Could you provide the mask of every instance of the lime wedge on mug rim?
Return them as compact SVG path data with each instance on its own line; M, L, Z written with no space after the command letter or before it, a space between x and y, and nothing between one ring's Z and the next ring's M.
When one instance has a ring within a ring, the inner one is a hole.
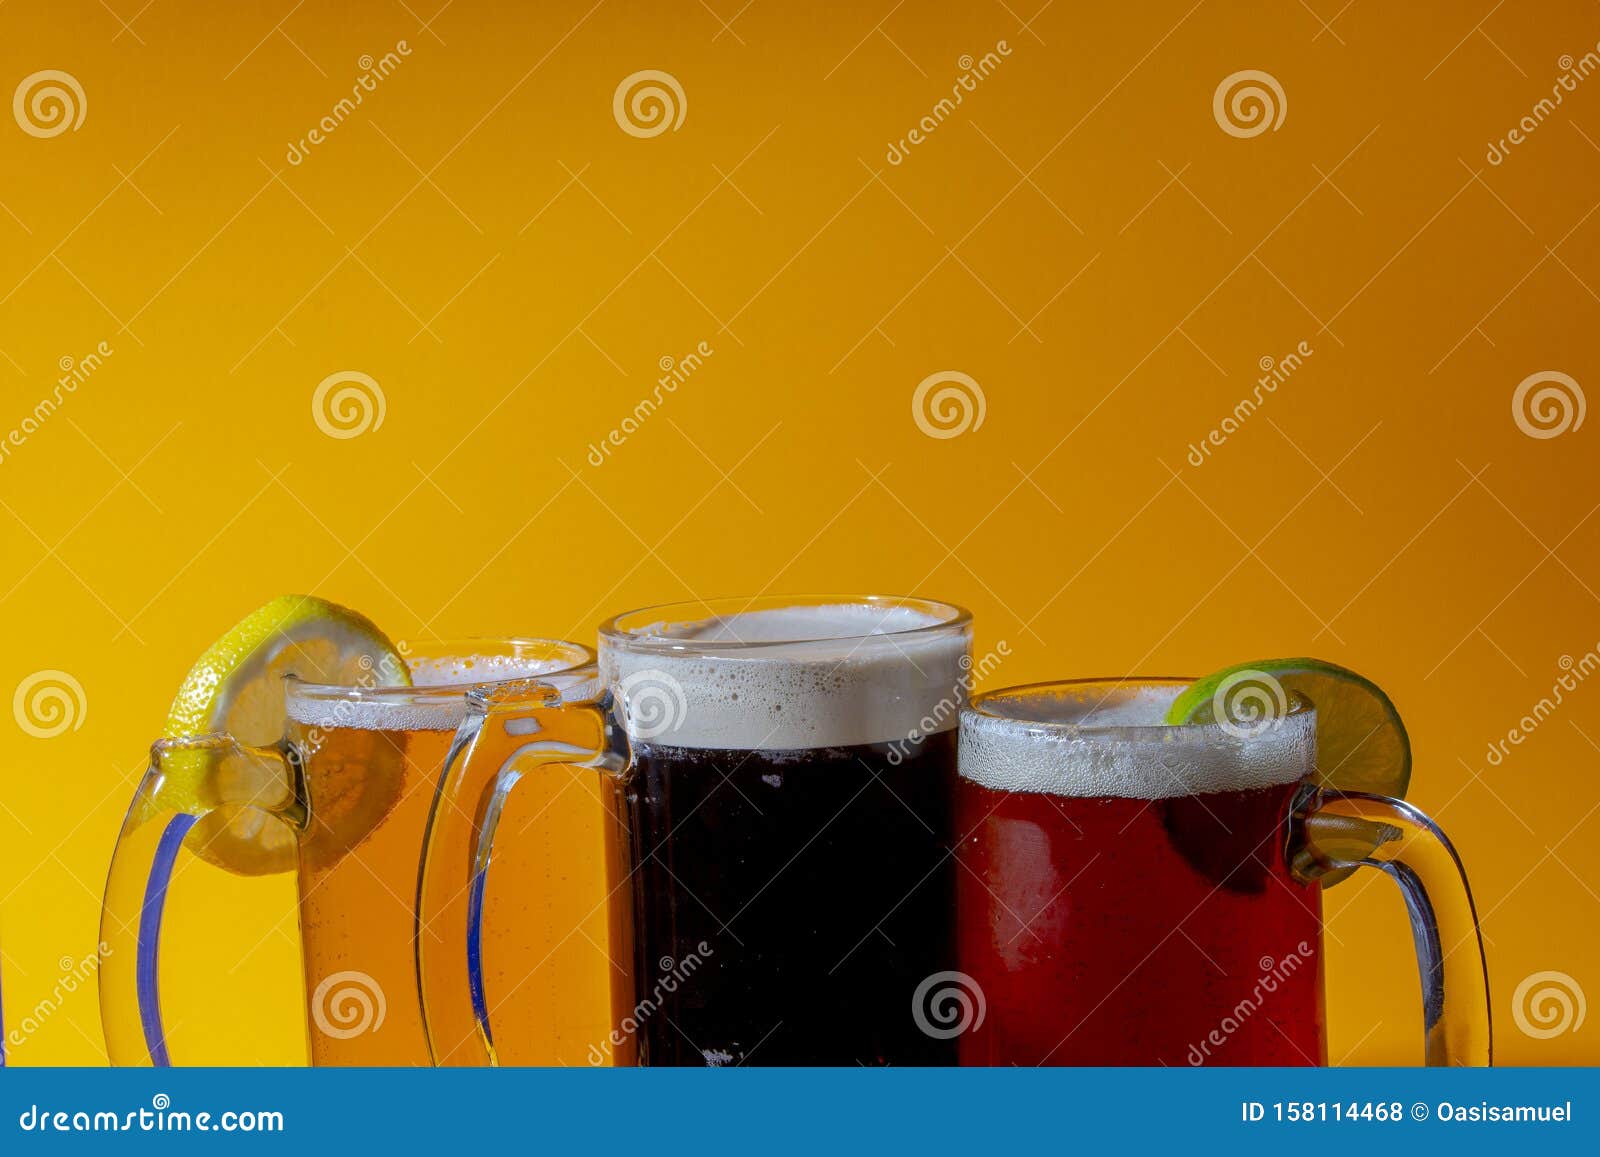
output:
M1175 699L1165 721L1170 724L1215 722L1218 692L1224 684L1253 673L1274 679L1285 692L1302 694L1317 710L1317 739L1316 782L1334 789L1404 798L1410 780L1412 757L1407 731L1389 696L1367 678L1336 664L1308 657L1254 661L1231 666L1195 682Z

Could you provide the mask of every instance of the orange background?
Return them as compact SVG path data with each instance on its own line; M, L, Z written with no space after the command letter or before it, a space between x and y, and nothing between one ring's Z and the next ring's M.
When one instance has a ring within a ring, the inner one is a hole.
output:
M14 0L0 8L4 93L42 68L70 72L87 100L81 126L40 138L0 115L0 438L54 390L62 362L109 345L103 364L0 464L0 692L41 670L68 671L85 691L75 728L48 739L0 726L0 927L8 1024L52 991L67 963L93 950L102 877L121 816L175 684L210 639L273 593L308 590L363 609L398 638L517 632L589 639L602 614L651 602L754 591L889 591L952 599L977 613L979 651L1010 643L998 683L1094 674L1199 672L1252 656L1311 652L1359 668L1390 690L1409 722L1418 759L1411 797L1450 830L1470 868L1489 948L1499 1060L1519 1065L1600 1060L1600 1027L1530 1037L1511 1014L1518 982L1548 969L1599 995L1600 898L1593 879L1600 689L1583 686L1497 767L1485 754L1600 638L1595 426L1535 440L1512 420L1512 391L1541 370L1600 383L1593 337L1600 314L1600 78L1585 79L1497 166L1485 155L1600 37L1593 5L1249 3L625 2L556 3ZM1400 900L1386 885L1357 880L1329 893L1331 1060L1411 1063L1420 1055L1416 976ZM10 1051L13 1063L99 1063L104 1055L92 986ZM621 79L644 68L672 73L686 94L682 125L648 139L621 131L611 101ZM970 374L986 398L984 423L952 438L927 437L912 418L912 391L940 370ZM1216 86L1243 68L1272 73L1286 96L1279 127L1245 139L1223 131L1212 111ZM386 400L382 425L342 440L318 430L312 391L340 370L370 374ZM704 343L714 352L599 468L585 455L653 390L660 364ZM1275 360L1305 342L1313 353L1201 466L1185 459ZM297 166L286 153L400 40L411 53ZM1011 51L899 165L885 155L1000 40ZM299 1036L287 1019L228 1012L252 1024L262 1060L291 1054ZM289 975L294 945L279 935L252 959L259 975ZM182 984L204 993L214 964L178 965Z

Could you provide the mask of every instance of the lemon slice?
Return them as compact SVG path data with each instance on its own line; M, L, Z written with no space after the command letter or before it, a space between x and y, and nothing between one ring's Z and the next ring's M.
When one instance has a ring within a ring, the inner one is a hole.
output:
M239 744L174 745L159 755L162 777L151 803L175 811L209 810L186 845L207 861L244 876L287 870L295 865L297 836L290 826L269 812L295 798L286 762L247 750L275 746L285 734L285 676L293 674L309 682L354 686L407 686L410 682L408 666L389 639L369 620L354 611L311 596L289 595L276 598L241 621L209 648L192 667L174 699L163 733L170 739L224 733ZM349 781L338 842L353 846L390 811L403 785L403 754L388 745L374 752L358 780Z
M1217 722L1221 717L1248 728L1270 726L1275 713L1282 714L1292 693L1302 695L1316 707L1317 750L1315 779L1322 787L1403 798L1410 782L1412 758L1409 736L1388 694L1367 678L1335 664L1305 657L1250 662L1227 668L1192 684L1173 702L1165 722L1172 724ZM1356 823L1345 836L1350 859L1363 859L1385 837ZM1331 886L1351 874L1347 867L1320 876L1324 887Z

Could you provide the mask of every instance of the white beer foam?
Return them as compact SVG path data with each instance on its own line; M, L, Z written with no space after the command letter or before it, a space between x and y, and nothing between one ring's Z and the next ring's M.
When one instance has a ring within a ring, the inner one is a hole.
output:
M455 730L465 714L465 693L476 685L520 678L536 678L565 690L594 683L593 667L570 668L569 659L556 657L536 658L501 655L468 655L410 660L412 687L353 688L344 694L307 696L290 693L287 704L289 718L304 726L392 731Z
M627 640L600 639L600 678L614 694L627 731L636 741L684 748L780 751L902 742L953 729L967 694L969 630L922 632L945 621L907 606L886 606L864 602L757 610L690 623L656 624L632 632Z
M1108 697L1103 685L1077 699L1053 692L1010 698L997 708L1009 713L1001 718L972 708L962 713L959 741L960 777L992 790L1076 797L1112 797L1154 800L1206 793L1255 789L1298 781L1315 765L1315 711L1310 709L1289 713L1253 736L1232 735L1218 725L1162 727L1166 712L1183 687L1168 685L1121 689Z

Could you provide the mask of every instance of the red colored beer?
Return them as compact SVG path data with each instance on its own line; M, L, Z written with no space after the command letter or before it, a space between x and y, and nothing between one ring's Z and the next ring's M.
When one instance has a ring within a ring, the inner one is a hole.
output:
M1285 861L1290 809L1311 762L1315 718L1308 710L1276 722L1270 734L1238 737L1219 727L1161 727L1165 705L1183 684L1061 684L984 696L963 719L957 809L959 966L982 995L981 1019L974 1013L959 1040L962 1064L1151 1065L1315 1065L1325 1063L1319 888L1295 882Z

